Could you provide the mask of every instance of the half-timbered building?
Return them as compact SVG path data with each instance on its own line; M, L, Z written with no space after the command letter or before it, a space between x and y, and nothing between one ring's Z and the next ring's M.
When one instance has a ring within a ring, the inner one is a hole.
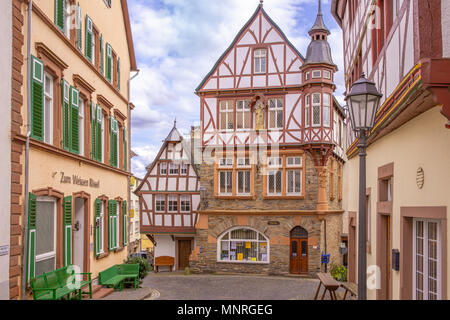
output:
M198 218L197 209L200 201L199 180L195 168L191 164L191 156L189 140L183 138L175 125L164 141L160 150L152 164L148 166L146 175L135 192L139 197L141 233L150 236L154 243L154 257L174 257L175 269L183 270L189 266L189 256L194 246L195 226Z
M449 250L448 230L450 177L450 90L450 2L437 0L332 0L332 13L343 30L345 75L347 92L351 90L351 85L365 73L383 95L376 117L375 125L368 138L367 159L367 264L371 279L367 294L369 299L448 299L450 287L448 260ZM359 160L357 156L358 139L349 127L348 134L348 161L345 167L345 178L346 209L349 219L343 224L349 236L349 281L357 280L357 238L358 180Z
M332 261L338 262L341 257L338 248L342 226L341 193L343 156L344 112L332 95L335 89L334 75L337 70L327 38L331 34L324 23L319 1L319 13L309 33L311 41L305 58L293 45L260 4L253 15L196 90L200 100L201 132L195 159L199 167L202 191L202 198L196 230L196 243L190 262L194 271L235 271L249 273L294 274L312 274L321 270L321 254L330 253Z

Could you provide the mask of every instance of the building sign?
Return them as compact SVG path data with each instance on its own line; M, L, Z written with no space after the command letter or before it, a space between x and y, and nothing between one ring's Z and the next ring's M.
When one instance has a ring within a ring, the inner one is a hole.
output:
M268 221L268 225L280 225L280 222L278 221Z
M5 246L0 246L0 256L8 255L9 251L9 245L3 245Z
M71 176L67 175L66 176L64 172L60 172L60 183L67 184L71 184L95 188L99 188L100 184L100 180L95 180L91 178L87 179L85 179L77 175L73 175Z

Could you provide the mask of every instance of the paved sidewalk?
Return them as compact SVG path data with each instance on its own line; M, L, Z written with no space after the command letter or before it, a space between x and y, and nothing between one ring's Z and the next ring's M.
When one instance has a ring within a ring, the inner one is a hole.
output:
M305 278L274 276L242 275L191 275L187 276L181 273L160 272L156 274L152 272L142 281L141 288L136 290L132 289L125 289L120 292L115 292L103 299L108 300L313 300L319 281L315 279ZM341 287L338 291L343 297L343 290ZM327 293L326 300L330 299Z

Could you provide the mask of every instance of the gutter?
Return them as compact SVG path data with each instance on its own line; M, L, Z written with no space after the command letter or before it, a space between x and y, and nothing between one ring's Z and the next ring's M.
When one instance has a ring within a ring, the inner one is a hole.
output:
M131 81L139 75L140 71L139 68L134 75L128 80L127 85L127 94L128 98L127 115L128 115L127 120L128 131L127 132L128 137L127 138L127 158L128 156L127 163L127 168L130 174L131 172L131 123L130 90L130 85ZM131 180L131 175L128 175L127 192L128 190L127 199L128 204L127 209L127 240L129 240L130 228L130 217L131 185L130 186ZM127 245L127 255L131 254L130 253L130 247L131 246Z
M25 149L25 180L24 185L25 201L24 205L23 228L24 235L23 239L22 266L21 293L22 299L27 300L26 291L26 284L27 264L28 242L28 224L29 188L29 151L31 131L31 126L30 122L31 116L31 74L32 70L31 61L31 42L32 18L33 0L29 0L28 9L27 41L27 74L28 78L27 87L27 129Z

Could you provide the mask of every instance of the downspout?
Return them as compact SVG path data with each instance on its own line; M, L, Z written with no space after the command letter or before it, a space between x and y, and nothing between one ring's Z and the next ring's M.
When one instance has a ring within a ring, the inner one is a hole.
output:
M31 61L31 36L32 22L31 24L32 16L33 0L29 0L28 9L27 41L27 74L28 78L27 85L27 129L25 151L25 180L24 185L25 201L24 206L23 229L24 234L23 239L22 273L21 286L22 299L26 300L26 282L25 282L27 270L28 235L28 214L29 192L28 193L29 185L29 147L31 132L31 126L30 122L31 116L31 74L32 70Z
M130 174L131 174L131 123L130 90L130 84L133 79L139 75L140 71L139 68L134 75L128 80L127 85L128 107L127 105L128 111L127 124L128 128L127 135L128 135L127 140L127 158L128 156L127 163L127 168ZM129 175L128 176L128 182L127 186L128 190L127 201L128 205L127 206L127 236L128 240L127 251L127 255L131 254L130 253L129 237L130 233L130 212L131 202L130 204L131 198L131 175Z

